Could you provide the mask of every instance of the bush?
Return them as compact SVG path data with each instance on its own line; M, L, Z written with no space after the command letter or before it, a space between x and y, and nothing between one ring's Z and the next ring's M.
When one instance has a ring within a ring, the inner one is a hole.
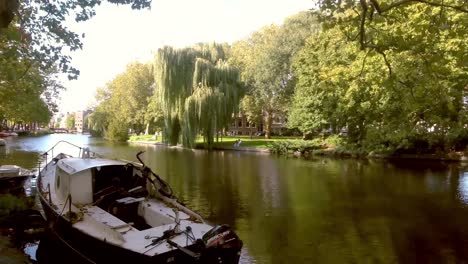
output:
M17 197L10 194L5 194L7 195L2 195L0 198L0 218L8 216L13 213L19 211L21 211L27 209L27 203L23 200Z
M107 135L106 135L109 139L119 141L126 141L128 138L128 130L126 125L125 124L121 124L117 122L111 122L109 125L109 127Z
M324 142L320 139L315 139L310 141L298 140L273 141L268 147L269 148L271 152L275 153L284 154L298 152L302 153L307 152L312 152L312 150L321 149L324 144Z

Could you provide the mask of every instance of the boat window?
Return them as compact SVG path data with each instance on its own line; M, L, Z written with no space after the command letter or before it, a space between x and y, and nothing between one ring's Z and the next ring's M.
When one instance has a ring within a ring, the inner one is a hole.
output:
M106 188L114 186L117 187L127 189L126 187L132 185L132 176L133 168L128 166L118 165L113 165L111 166L106 166L98 167L101 169L93 168L92 174L94 178L93 180L94 184L94 194L95 194Z
M60 185L60 180L61 176L59 173L56 181L56 188L59 189Z

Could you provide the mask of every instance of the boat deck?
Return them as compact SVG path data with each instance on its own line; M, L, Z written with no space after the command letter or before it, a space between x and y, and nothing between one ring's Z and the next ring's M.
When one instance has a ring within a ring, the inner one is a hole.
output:
M201 237L212 228L210 225L196 222L190 219L190 216L183 212L172 207L160 200L154 199L142 199L138 201L138 214L145 219L148 225L153 227L142 230L133 227L133 223L124 221L99 207L92 204L84 205L72 204L71 210L80 217L73 225L73 227L88 235L126 249L150 256L161 254L175 249L164 240L156 245L150 245L153 239L163 236L164 232L175 228L176 213L178 214L179 224L179 230L183 231L190 226L192 236L197 239ZM51 162L42 170L38 187L42 194L44 199L53 201L53 207L57 214L65 215L69 211L68 201L60 197L55 190L55 178L56 164ZM182 232L169 238L174 242L184 247L195 242Z

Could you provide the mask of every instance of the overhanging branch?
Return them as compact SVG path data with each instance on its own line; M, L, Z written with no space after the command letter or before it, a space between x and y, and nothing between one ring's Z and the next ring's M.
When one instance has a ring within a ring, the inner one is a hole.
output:
M381 7L378 1L376 0L369 0L372 5L377 11L380 15L381 14L390 10L397 7L409 4L419 3L423 3L428 5L440 7L445 7L449 8L466 13L468 13L468 9L466 9L466 3L465 1L462 5L456 6L443 3L439 3L431 1L423 0L406 0L398 1L389 5L385 7Z

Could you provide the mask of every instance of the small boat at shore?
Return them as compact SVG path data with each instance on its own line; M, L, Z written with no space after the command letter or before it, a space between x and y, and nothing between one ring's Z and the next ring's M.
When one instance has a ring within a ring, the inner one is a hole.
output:
M14 136L18 136L18 134L14 132L0 132L0 137L7 137Z
M35 175L29 170L28 170L16 165L1 165L0 168L0 187L9 187L22 185L27 178L31 177Z
M93 263L214 263L234 264L239 262L242 242L231 228L226 225L211 226L203 221L202 217L177 201L169 185L142 162L139 156L142 152L136 154L140 163L100 158L97 154L64 141L61 141L79 148L80 152L77 158L63 153L53 156L54 147L46 153L46 164L40 171L38 178L38 194L46 216L53 233L66 245L81 256L86 262ZM47 160L48 155L53 158Z

